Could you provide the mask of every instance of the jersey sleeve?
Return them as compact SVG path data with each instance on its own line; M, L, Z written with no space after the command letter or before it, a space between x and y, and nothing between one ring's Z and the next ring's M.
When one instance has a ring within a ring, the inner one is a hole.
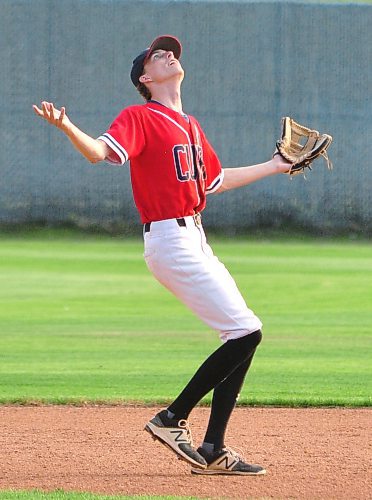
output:
M216 191L222 185L224 174L220 161L216 153L206 137L200 126L199 127L202 144L203 152L203 159L206 171L206 194L210 194Z
M141 119L141 115L137 107L133 106L125 109L116 117L107 131L97 138L103 141L110 147L111 153L106 157L106 161L113 164L123 165L126 161L139 155L144 147L144 133Z

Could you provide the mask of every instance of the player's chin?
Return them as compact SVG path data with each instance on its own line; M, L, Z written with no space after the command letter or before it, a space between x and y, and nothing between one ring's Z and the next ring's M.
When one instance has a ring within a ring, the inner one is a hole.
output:
M168 69L170 69L168 76L169 79L176 79L182 81L184 77L184 71L182 68L174 66L172 66Z
M177 60L173 61L172 62L169 66L170 71L174 72L175 73L179 73L183 75L184 73L184 71L179 61Z
M185 74L183 69L179 64L178 69L178 71L176 73L179 77L182 81L184 77L184 73Z

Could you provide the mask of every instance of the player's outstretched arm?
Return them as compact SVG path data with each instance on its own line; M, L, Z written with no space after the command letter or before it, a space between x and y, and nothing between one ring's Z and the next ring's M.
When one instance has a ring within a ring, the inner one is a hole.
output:
M219 189L214 192L219 193L229 190L244 186L257 181L266 177L281 173L287 173L291 165L290 163L279 155L276 155L274 158L267 162L255 165L235 168L224 168L224 177L223 182Z
M62 106L60 110L54 107L53 103L43 101L40 109L37 105L33 105L34 110L37 115L44 119L50 124L55 126L65 133L75 147L86 159L92 163L96 163L105 159L110 151L108 146L104 142L89 136L72 123L66 114L65 108Z

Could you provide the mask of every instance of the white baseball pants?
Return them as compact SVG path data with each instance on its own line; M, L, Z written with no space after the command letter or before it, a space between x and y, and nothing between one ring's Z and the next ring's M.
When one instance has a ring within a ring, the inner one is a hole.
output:
M218 331L223 342L245 336L261 328L262 324L258 317L247 306L234 280L226 268L217 258L208 244L201 224L197 224L196 219L191 216L183 218L186 223L186 227L180 227L176 219L169 219L161 221L152 222L149 231L144 233L144 258L149 269L158 281L168 289L196 314L203 321L212 328Z

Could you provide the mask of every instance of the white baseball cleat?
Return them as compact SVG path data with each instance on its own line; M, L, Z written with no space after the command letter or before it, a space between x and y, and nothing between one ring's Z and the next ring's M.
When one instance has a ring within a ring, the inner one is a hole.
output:
M177 454L179 458L198 468L206 468L207 464L206 460L203 458L193 446L191 435L187 420L181 419L183 420L172 419L168 417L167 410L163 410L153 417L145 426L145 430L150 433L155 440L159 440L160 442L168 447Z
M203 448L198 448L198 453L204 457L208 465L204 470L194 468L190 471L194 474L213 475L262 475L266 474L266 470L260 466L246 463L242 457L236 452L230 448L226 447L218 452L210 453L206 452Z

